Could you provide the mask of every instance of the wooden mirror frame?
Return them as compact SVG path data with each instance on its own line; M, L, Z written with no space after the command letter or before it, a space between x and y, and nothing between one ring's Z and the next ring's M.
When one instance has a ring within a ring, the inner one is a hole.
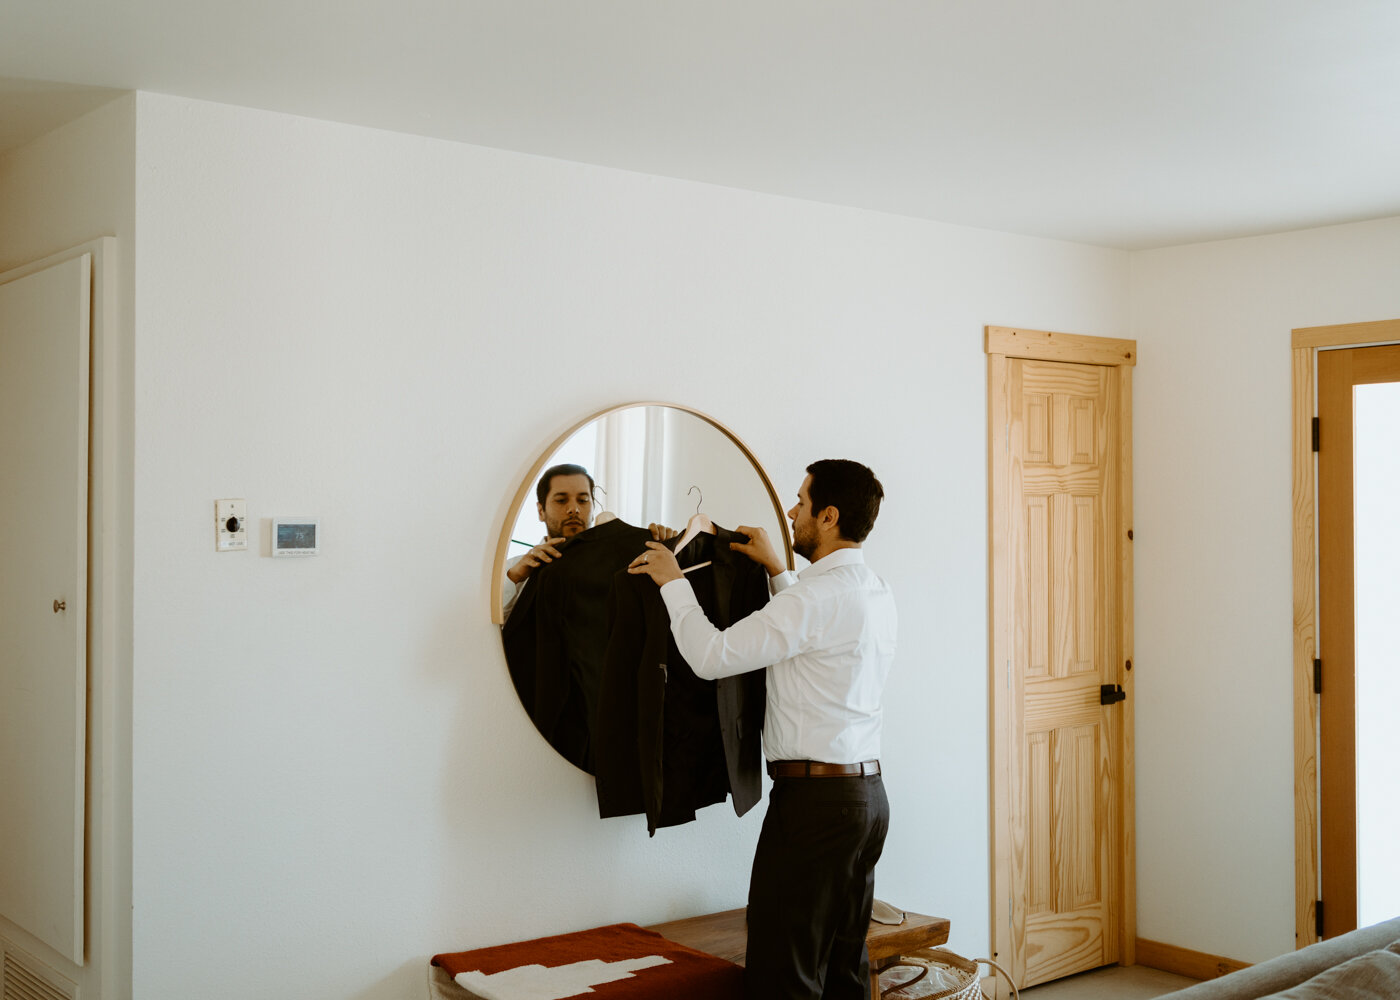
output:
M534 491L539 477L560 448L577 432L592 422L621 411L641 407L662 407L688 413L708 423L728 438L751 464L758 475L773 505L773 510L782 531L782 546L788 570L795 568L790 529L785 512L771 478L753 452L730 428L702 411L681 404L659 401L636 401L613 406L597 411L578 421L558 436L543 450L522 481L507 511L496 549L491 580L491 615L493 624L503 625L505 621L503 602L503 578L513 531L523 505Z

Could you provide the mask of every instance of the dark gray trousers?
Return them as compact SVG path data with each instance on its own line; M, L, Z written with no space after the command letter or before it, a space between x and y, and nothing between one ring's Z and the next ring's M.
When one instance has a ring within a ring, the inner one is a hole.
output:
M869 972L865 941L873 899L875 866L880 856L888 828L889 806L880 776L775 778L754 859L748 900L745 1000L866 1000L869 995Z

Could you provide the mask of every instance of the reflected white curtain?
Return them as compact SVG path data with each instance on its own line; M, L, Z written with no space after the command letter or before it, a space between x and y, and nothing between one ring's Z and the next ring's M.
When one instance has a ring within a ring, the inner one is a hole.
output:
M665 415L660 407L643 407L614 412L604 418L597 440L594 477L604 492L598 510L612 512L630 524L644 526L660 517L666 448Z

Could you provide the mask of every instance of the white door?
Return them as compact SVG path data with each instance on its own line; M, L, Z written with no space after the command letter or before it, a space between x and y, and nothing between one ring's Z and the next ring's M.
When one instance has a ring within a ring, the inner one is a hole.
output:
M89 371L92 255L85 255L0 285L0 913L77 964L84 963L84 857L86 750Z

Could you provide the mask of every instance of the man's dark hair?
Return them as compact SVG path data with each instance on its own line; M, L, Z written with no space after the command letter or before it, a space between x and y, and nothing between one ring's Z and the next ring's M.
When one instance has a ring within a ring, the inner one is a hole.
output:
M812 463L806 470L811 477L809 496L813 516L819 515L826 507L836 507L839 513L838 530L841 537L845 540L857 543L863 542L873 527L884 495L883 488L871 469L855 461L840 459L827 459Z
M543 506L549 493L552 480L555 476L564 476L583 475L588 479L590 496L596 500L596 488L593 478L586 468L576 464L565 463L553 466L545 470L537 484L536 493L538 503Z

